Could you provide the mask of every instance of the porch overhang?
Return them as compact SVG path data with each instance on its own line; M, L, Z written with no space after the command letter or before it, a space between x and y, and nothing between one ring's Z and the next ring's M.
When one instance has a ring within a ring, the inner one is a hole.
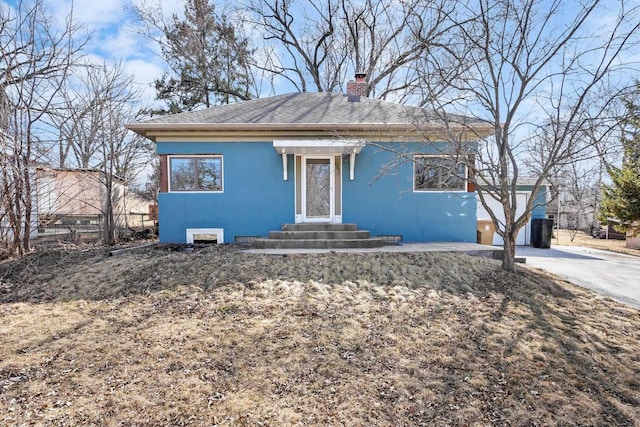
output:
M356 154L360 153L366 142L359 140L320 139L319 139L315 140L273 140L273 148L280 154L316 155L338 155L355 153Z
M355 176L355 161L356 155L360 153L362 149L366 144L363 140L325 139L317 139L315 140L273 140L273 146L277 153L282 155L283 169L283 179L288 181L288 172L287 155L291 154L298 155L344 155L348 154L350 157L350 180L354 180Z

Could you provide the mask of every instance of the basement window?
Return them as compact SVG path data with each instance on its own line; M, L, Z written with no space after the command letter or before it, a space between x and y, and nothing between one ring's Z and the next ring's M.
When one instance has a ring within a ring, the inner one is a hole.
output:
M187 228L186 231L186 243L189 244L203 243L204 244L224 244L224 232L222 228Z

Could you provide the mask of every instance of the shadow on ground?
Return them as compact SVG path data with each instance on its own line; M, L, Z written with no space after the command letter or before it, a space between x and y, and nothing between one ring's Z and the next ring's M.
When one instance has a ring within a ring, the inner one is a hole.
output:
M466 425L475 422L497 425L605 425L634 426L639 419L640 361L637 354L639 313L546 275L523 269L510 273L501 270L497 261L447 253L358 253L291 255L248 254L231 247L212 247L188 253L150 248L110 257L106 250L48 250L0 265L0 302L42 304L71 301L120 301L100 312L102 328L113 328L114 346L136 340L136 354L146 352L152 360L167 363L142 372L141 377L170 371L172 384L193 384L194 372L201 378L210 378L231 409L251 391L255 397L245 425L262 423L271 412L285 414L294 401L300 412L321 424L361 424ZM180 363L160 350L175 347L180 334L173 330L163 339L158 332L178 323L192 322L184 350L195 353ZM70 340L72 336L92 329L91 319L82 320L61 339ZM19 353L41 352L53 339L46 337L32 345L20 347ZM193 412L193 404L183 413L171 413L173 423L208 415ZM161 425L167 421L159 410L153 420ZM1 376L11 377L16 372L7 370ZM131 305L133 313L118 312ZM67 358L56 356L62 365Z
M578 254L564 251L562 250L550 248L551 249L537 249L528 247L524 247L517 250L518 255L525 256L530 256L544 258L557 258L568 259L591 260L600 260L603 259L595 255Z
M18 260L0 262L0 302L19 302L42 303L61 301L110 299L170 289L186 285L199 287L206 290L230 284L278 280L316 281L325 284L341 284L346 281L363 281L385 286L425 287L457 294L472 293L479 297L495 292L504 293L509 298L530 298L534 295L546 294L565 299L573 298L572 292L546 277L524 270L513 273L503 272L496 261L485 258L442 252L388 253L342 253L275 255L250 254L237 247L213 246L186 252L164 247L144 248L109 257L109 250L100 248L76 249L53 249L36 252ZM533 289L521 283L536 283Z

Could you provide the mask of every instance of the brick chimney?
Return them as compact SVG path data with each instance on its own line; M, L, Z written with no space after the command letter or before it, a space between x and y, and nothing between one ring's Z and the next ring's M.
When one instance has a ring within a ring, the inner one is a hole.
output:
M367 81L366 82L367 77L366 73L355 73L355 80L352 80L347 83L347 95L368 97L369 85Z

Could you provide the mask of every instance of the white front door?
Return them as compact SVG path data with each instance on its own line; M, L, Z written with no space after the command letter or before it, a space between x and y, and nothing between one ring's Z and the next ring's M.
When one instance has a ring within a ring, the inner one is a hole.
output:
M336 215L336 179L340 179L339 174L336 178L336 156L301 156L300 161L295 163L300 166L299 175L297 180L300 184L300 197L296 197L300 204L299 210L301 215L297 216L298 222L341 222L341 215Z

